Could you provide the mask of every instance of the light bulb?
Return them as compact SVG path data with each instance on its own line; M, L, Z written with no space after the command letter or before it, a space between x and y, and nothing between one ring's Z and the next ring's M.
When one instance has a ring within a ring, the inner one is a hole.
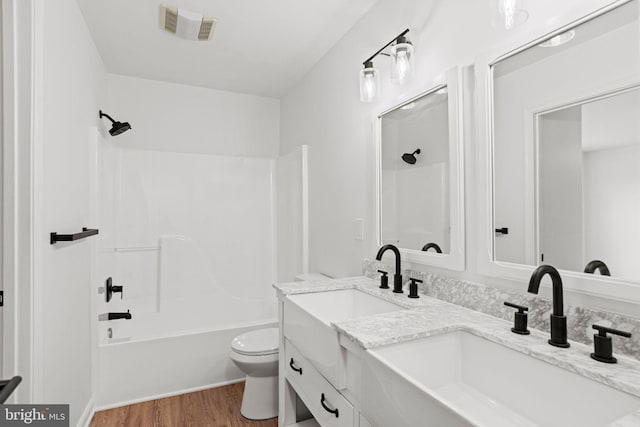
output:
M515 0L504 0L503 5L503 9L502 13L504 18L504 26L506 30L512 29L515 25Z
M398 43L392 47L391 54L392 52L392 68L391 73L392 81L400 84L404 84L409 80L413 73L413 46L408 42L402 39L402 43Z
M371 101L375 96L376 92L376 88L374 78L372 75L366 75L364 79L364 97L369 101Z
M360 100L363 102L369 103L373 101L377 95L378 91L379 83L379 74L377 69L375 69L371 63L366 63L365 68L360 71Z
M398 81L401 83L405 82L409 73L410 66L408 57L406 51L398 52L397 62L398 76Z
M507 30L510 30L523 23L527 20L529 15L527 11L523 0L491 0L491 6L493 10L493 14L492 23L494 27L501 27Z

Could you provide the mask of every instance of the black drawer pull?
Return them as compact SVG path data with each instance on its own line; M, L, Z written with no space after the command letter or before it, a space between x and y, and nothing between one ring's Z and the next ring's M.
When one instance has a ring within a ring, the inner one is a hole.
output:
M339 412L338 408L332 409L328 407L325 403L325 396L323 392L321 395L321 404L324 409L328 412L334 414L337 419L339 416Z
M495 229L495 232L498 234L508 235L509 233L509 229L506 227L501 227L503 228L499 228Z
M299 368L295 367L294 363L294 359L292 357L289 365L293 371L300 373L298 374L302 375L302 368Z

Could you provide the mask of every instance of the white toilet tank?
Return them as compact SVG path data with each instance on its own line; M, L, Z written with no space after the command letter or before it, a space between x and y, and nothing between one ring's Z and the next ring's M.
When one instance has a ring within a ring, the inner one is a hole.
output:
M322 273L314 272L310 273L301 273L295 276L295 281L309 281L328 280L332 278Z

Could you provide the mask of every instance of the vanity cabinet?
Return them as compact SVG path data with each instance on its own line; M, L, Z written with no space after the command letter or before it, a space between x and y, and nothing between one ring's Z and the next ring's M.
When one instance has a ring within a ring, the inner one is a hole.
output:
M285 297L281 297L279 302L280 320L280 347L279 398L280 402L279 427L304 425L311 416L321 427L370 427L369 423L361 417L359 409L359 390L361 366L361 357L341 345L339 334L327 325L312 316Z

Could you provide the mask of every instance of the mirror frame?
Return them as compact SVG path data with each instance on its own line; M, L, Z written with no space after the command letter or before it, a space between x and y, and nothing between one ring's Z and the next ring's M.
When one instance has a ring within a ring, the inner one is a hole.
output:
M479 273L491 277L527 283L536 266L497 261L494 258L494 238L493 137L494 126L493 119L493 66L502 60L508 58L536 45L549 38L564 32L634 0L619 0L611 4L539 37L516 49L493 50L477 58L475 62L478 151L476 160L477 174L477 185L479 209L476 221L479 248L478 265ZM599 298L629 302L636 304L640 303L640 283L610 277L565 270L560 270L565 290ZM631 74L614 83L616 87L602 86L595 90L600 94L637 86L640 82L640 75ZM525 111L525 123L533 130L535 117L540 110L547 108ZM526 166L533 174L534 160L529 159ZM550 283L543 283L543 287L550 288ZM534 139L533 132L529 138Z
M386 108L374 117L376 192L375 202L376 224L376 242L379 248L382 244L381 239L381 220L382 158L381 154L382 140L381 129L382 117L386 114L418 99L438 91L445 87L448 89L449 133L449 210L451 231L450 236L450 249L448 254L440 254L405 248L399 248L404 261L462 272L465 268L465 233L464 170L463 108L462 95L462 72L460 67L454 67L444 73L444 81L425 91Z

